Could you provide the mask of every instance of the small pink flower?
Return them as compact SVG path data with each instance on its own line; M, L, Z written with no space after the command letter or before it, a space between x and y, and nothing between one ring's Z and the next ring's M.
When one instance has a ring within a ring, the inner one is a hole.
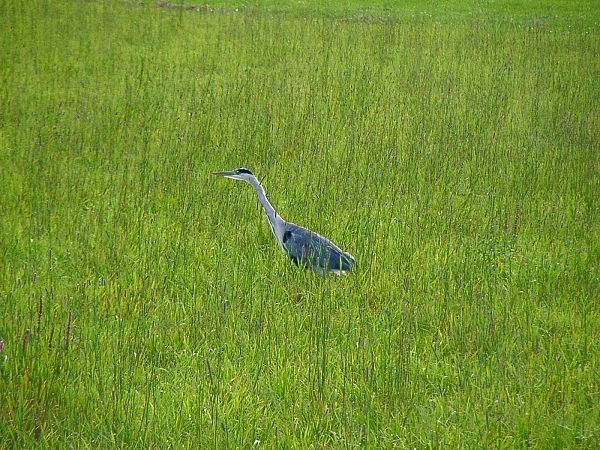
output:
M2 352L4 347L4 340L2 339L0 339L0 352Z

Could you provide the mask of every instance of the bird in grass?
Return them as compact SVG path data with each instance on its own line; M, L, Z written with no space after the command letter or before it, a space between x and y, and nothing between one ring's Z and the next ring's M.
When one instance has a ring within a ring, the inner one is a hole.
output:
M323 277L327 273L341 275L350 272L356 265L356 259L348 253L343 251L327 238L305 228L283 220L275 210L267 198L264 189L251 171L245 168L241 168L231 171L211 172L212 175L223 176L231 179L244 181L252 185L264 210L272 232L282 250L296 265L311 268Z

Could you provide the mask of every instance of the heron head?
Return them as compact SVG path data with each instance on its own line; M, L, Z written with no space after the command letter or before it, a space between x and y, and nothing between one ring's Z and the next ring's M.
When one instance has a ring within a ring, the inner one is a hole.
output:
M212 175L222 176L233 179L238 180L249 181L250 178L254 176L251 171L247 169L242 167L231 171L211 172Z

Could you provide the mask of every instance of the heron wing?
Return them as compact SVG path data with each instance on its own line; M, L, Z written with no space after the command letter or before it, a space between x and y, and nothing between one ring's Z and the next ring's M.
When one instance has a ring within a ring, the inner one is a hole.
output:
M299 226L291 224L287 224L283 239L283 246L286 253L296 264L311 267L319 272L323 270L345 272L350 271L356 262L352 256L342 251L333 243L326 238L318 234Z

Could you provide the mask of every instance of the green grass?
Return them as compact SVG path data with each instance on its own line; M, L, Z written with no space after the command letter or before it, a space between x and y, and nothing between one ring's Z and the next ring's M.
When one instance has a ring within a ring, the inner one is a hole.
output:
M581 29L582 27L597 28L600 24L600 1L596 0L405 0L274 0L212 0L208 2L201 0L139 0L151 5L167 5L171 7L181 5L186 8L197 7L203 12L225 12L230 13L282 15L296 17L326 17L345 20L371 22L436 22L453 23L466 20L483 20L487 22L500 22L527 25L542 25Z
M279 14L274 10L206 13L119 2L17 1L0 2L0 340L0 447L132 447L303 448L312 447L597 447L600 443L599 267L600 41L597 7L581 21L571 21L583 4L562 3L560 26L485 16L388 22L339 20L335 14ZM284 218L323 233L359 259L359 271L341 279L323 279L296 268L280 253L249 185L208 176L208 172L243 166L260 175L272 202ZM298 6L281 1L281 9Z

